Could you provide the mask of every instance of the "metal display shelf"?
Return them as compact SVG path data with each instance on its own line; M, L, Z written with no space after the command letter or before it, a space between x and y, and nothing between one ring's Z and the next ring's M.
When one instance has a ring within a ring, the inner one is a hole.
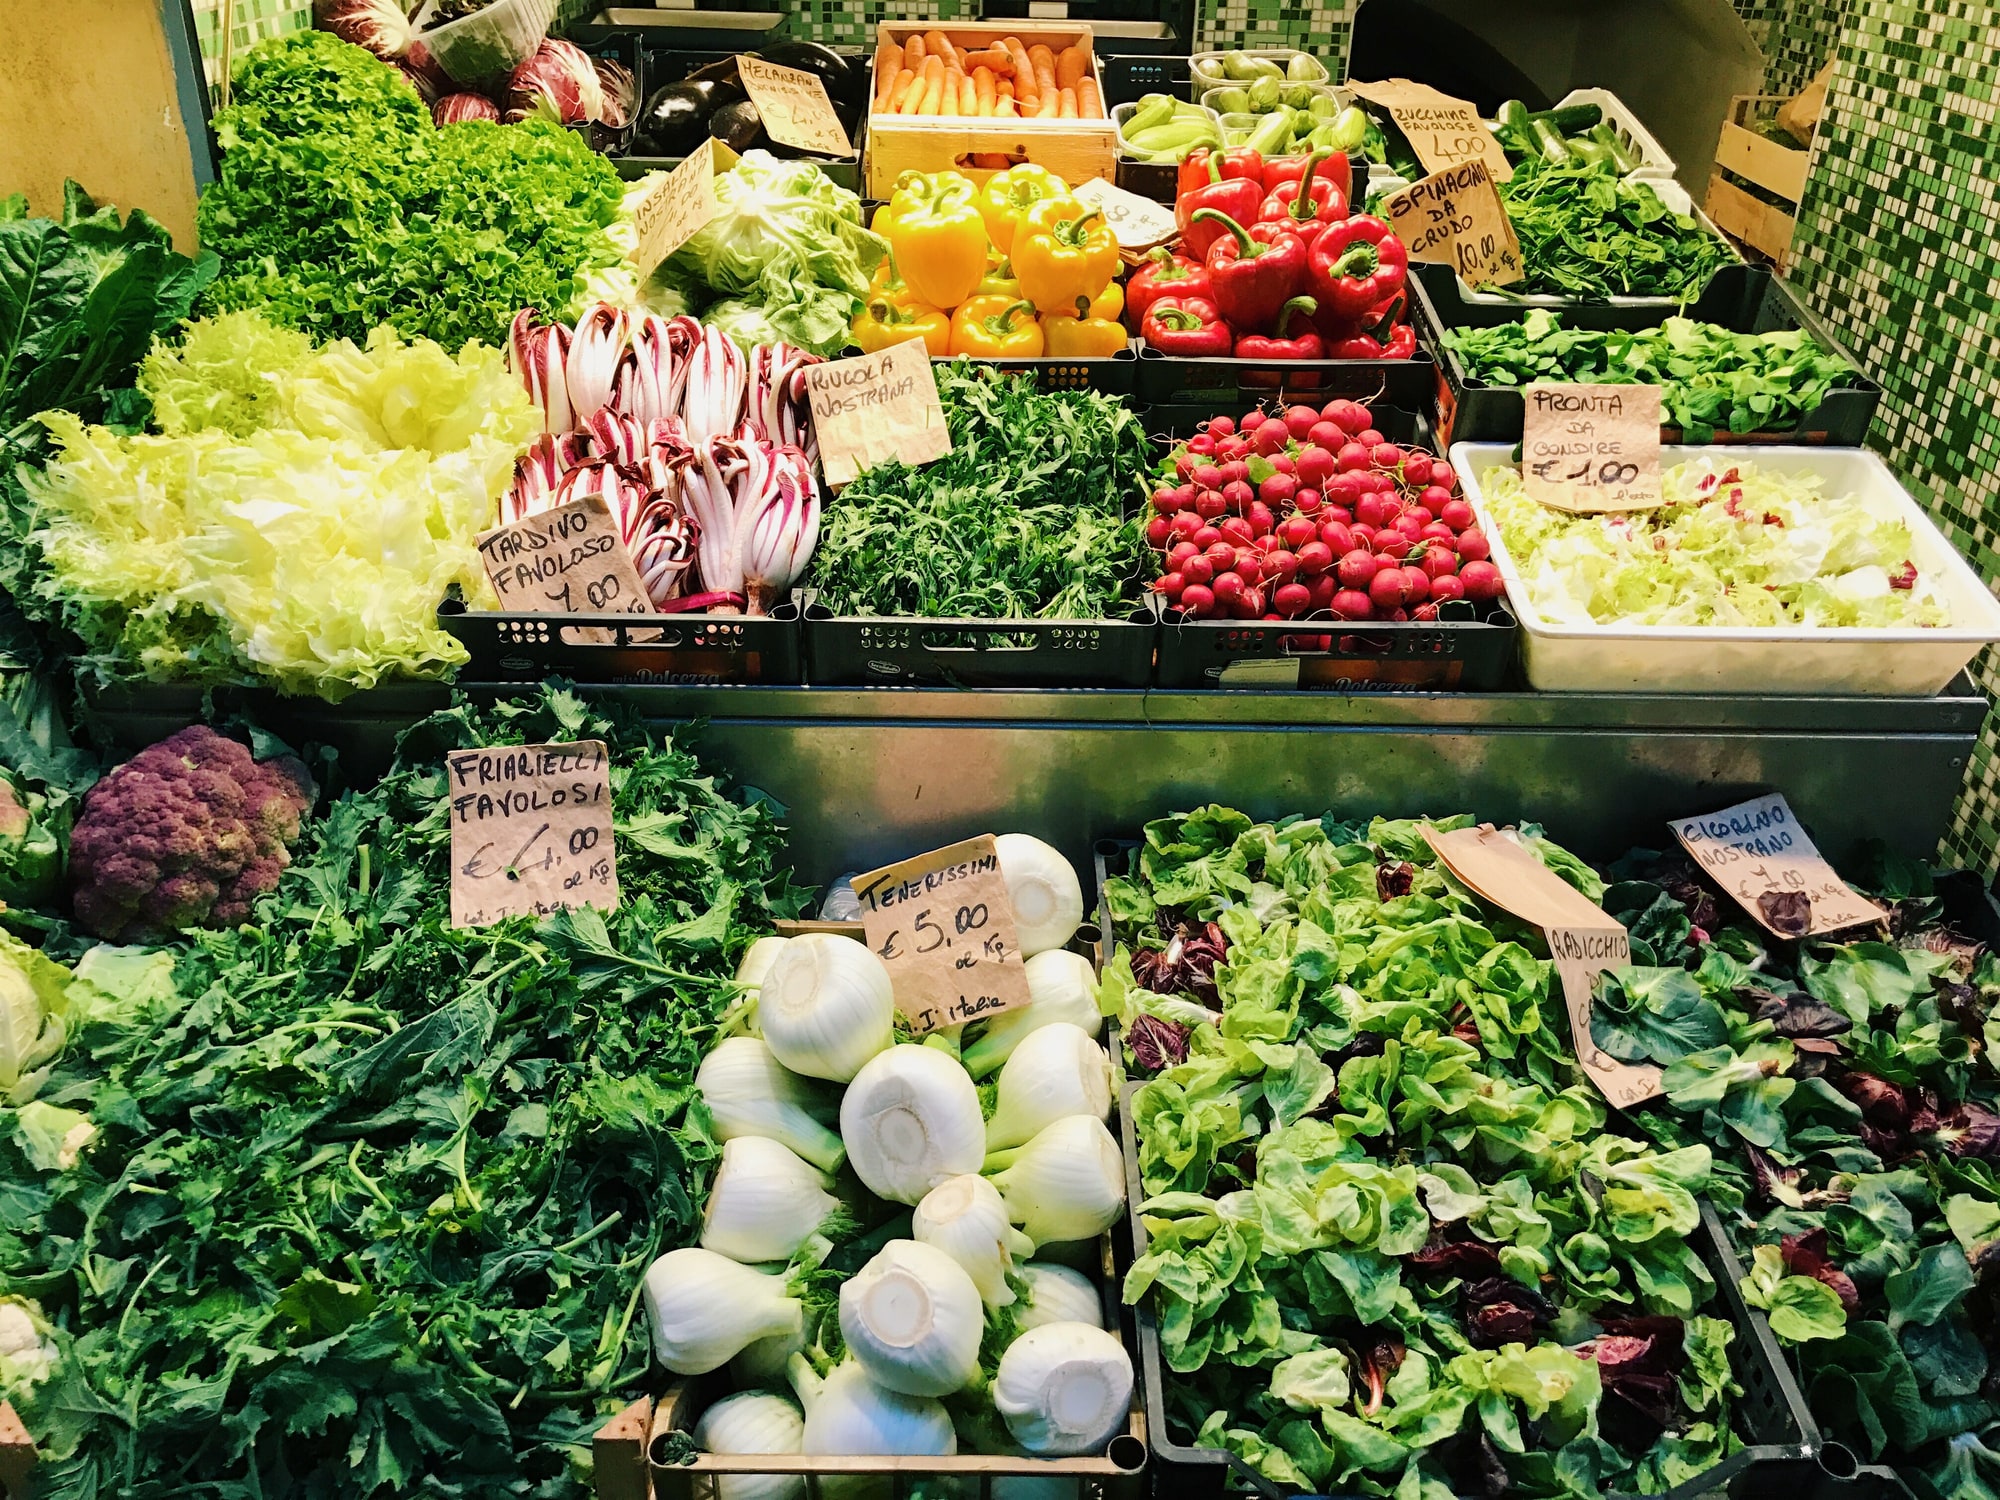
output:
M1900 854L1931 856L1943 834L1988 704L1963 676L1935 699L1501 693L1340 695L1310 692L929 689L626 685L577 689L587 697L619 699L654 723L702 719L701 745L712 766L786 804L801 878L819 882L961 836L999 830L1037 833L1087 869L1093 844L1172 811L1221 800L1258 817L1325 811L1394 815L1471 810L1497 821L1536 820L1585 857L1611 857L1636 844L1658 846L1672 817L1717 808L1764 790L1781 789L1832 860L1847 859L1864 839L1881 839ZM356 695L339 704L216 691L216 713L243 712L289 740L333 745L345 776L363 780L388 761L395 733L449 699L442 686L399 686ZM141 746L201 717L202 690L170 688L97 695L93 717L121 743ZM465 687L475 697L524 691L520 685Z

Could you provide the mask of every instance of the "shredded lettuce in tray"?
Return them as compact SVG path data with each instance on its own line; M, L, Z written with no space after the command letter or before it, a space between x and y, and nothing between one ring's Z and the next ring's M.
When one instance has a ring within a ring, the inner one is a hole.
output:
M1701 458L1670 468L1664 475L1665 506L1648 513L1572 516L1540 505L1527 496L1517 471L1500 465L1479 476L1492 516L1534 609L1552 623L1757 627L1942 627L1951 621L1942 579L1917 567L1911 528L1886 508L1852 495L1828 496L1820 475L1770 473L1743 459Z

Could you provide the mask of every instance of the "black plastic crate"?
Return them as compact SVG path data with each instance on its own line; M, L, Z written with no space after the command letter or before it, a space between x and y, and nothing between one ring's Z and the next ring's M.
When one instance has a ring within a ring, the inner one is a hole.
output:
M1043 392L1093 390L1105 395L1123 397L1132 395L1136 386L1139 358L1129 343L1127 349L1111 357L1081 358L981 359L974 363L993 366L1007 372L1033 376L1037 390Z
M439 608L439 625L465 644L471 658L459 675L469 683L537 682L553 674L588 684L681 685L724 684L798 684L804 680L801 611L797 602L786 602L764 617L719 614L605 615L473 611L450 599Z
M1437 366L1422 348L1409 360L1248 361L1231 357L1191 358L1170 356L1142 347L1137 363L1136 395L1148 407L1205 404L1218 413L1240 405L1243 409L1276 399L1322 402L1341 396L1369 404L1379 400L1406 410L1429 411L1438 385Z
M1151 610L1142 608L1126 619L1096 621L944 619L913 617L837 617L817 605L807 605L803 626L810 681L817 686L907 686L977 688L1145 688L1151 682L1158 623Z
M1116 186L1167 205L1176 202L1179 165L1156 165L1127 160L1121 156L1116 167ZM1358 152L1351 157L1350 203L1358 206L1367 195L1368 160ZM1185 96L1185 79L1182 87L1146 90L1141 92L1177 92L1181 98Z
M1718 431L1715 441L1723 443L1862 445L1883 393L1839 342L1768 268L1730 265L1717 273L1701 298L1687 308L1685 316L1747 334L1802 328L1854 370L1851 383L1829 393L1792 428L1738 435ZM1458 294L1456 277L1444 267L1414 267L1412 311L1421 341L1432 354L1440 442L1518 442L1522 436L1524 401L1520 388L1490 385L1470 379L1457 355L1443 345L1442 332L1455 327L1484 327L1518 321L1528 310L1467 303ZM1581 307L1560 310L1566 326L1634 331L1661 325L1675 308ZM1680 441L1677 430L1666 429L1666 442Z

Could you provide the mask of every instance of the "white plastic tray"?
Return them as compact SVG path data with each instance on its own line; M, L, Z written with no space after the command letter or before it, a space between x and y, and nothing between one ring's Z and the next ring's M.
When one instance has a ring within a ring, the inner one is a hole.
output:
M1126 160L1137 160L1136 154L1128 154L1128 147L1124 132L1126 122L1139 107L1139 101L1129 101L1112 107L1111 116L1116 128L1119 156ZM1213 110L1202 107L1202 111L1220 132L1219 118Z
M1553 623L1539 611L1488 510L1481 480L1490 469L1514 467L1509 444L1454 444L1450 459L1485 534L1520 624L1524 670L1531 687L1546 691L1928 696L1941 691L1984 645L2000 640L2000 603L1876 454L1858 448L1665 446L1661 462L1668 467L1709 453L1779 473L1820 475L1827 494L1858 495L1874 509L1908 524L1918 568L1937 577L1951 611L1951 624L1933 629L1575 625Z
M1624 175L1630 178L1657 182L1673 180L1676 171L1675 163L1628 107L1612 92L1599 88L1574 89L1555 104L1557 109L1580 105L1594 105L1600 108L1606 121L1641 159L1641 166Z
M536 52L554 20L558 0L500 0L470 14L427 30L437 9L437 0L426 0L415 15L416 41L423 44L442 68L458 83L475 87L516 66Z

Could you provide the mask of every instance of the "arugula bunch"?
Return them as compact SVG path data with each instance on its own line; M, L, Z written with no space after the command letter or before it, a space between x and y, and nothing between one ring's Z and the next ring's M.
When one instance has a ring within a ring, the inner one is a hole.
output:
M1211 807L1149 824L1132 868L1105 889L1119 940L1100 999L1124 1024L1133 1072L1147 1079L1131 1094L1148 1242L1126 1280L1127 1301L1150 1300L1172 1381L1164 1420L1197 1444L1229 1450L1270 1481L1316 1492L1567 1495L1664 1490L1710 1468L1739 1445L1729 1423L1731 1326L1704 1313L1715 1285L1694 1249L1711 1150L1697 1141L1666 1148L1607 1130L1606 1106L1579 1070L1549 1001L1551 969L1531 928L1485 908L1439 868L1415 820L1254 822L1229 808ZM1595 899L1604 887L1584 865L1528 828L1524 839L1549 866Z
M28 1111L0 1111L0 1296L33 1299L51 1325L52 1366L38 1372L0 1366L0 1393L19 1407L45 1458L38 1493L65 1499L116 1494L584 1496L592 1431L647 1369L649 1350L636 1299L645 1266L695 1235L699 1197L718 1149L692 1081L705 1039L734 995L733 961L771 919L798 911L771 806L733 801L682 746L602 718L569 692L553 691L479 712L460 705L409 730L394 768L371 792L345 795L309 825L294 864L249 925L156 950L94 949L76 967L69 1046ZM622 905L462 931L449 928L445 751L464 746L591 738L609 740Z
M1685 863L1641 856L1626 864L1607 904L1648 910L1650 967L1607 977L1621 1014L1597 1024L1598 1041L1612 1051L1665 1064L1665 1100L1636 1119L1660 1146L1708 1145L1717 1156L1710 1192L1750 1263L1744 1291L1794 1352L1814 1413L1830 1437L1919 1474L1951 1500L1994 1500L2000 1484L2000 1079L1991 1060L2000 1041L2000 961L1945 923L1939 890L1925 867L1882 865L1867 884L1892 912L1884 929L1796 943L1769 939L1741 920L1722 925L1723 908Z

